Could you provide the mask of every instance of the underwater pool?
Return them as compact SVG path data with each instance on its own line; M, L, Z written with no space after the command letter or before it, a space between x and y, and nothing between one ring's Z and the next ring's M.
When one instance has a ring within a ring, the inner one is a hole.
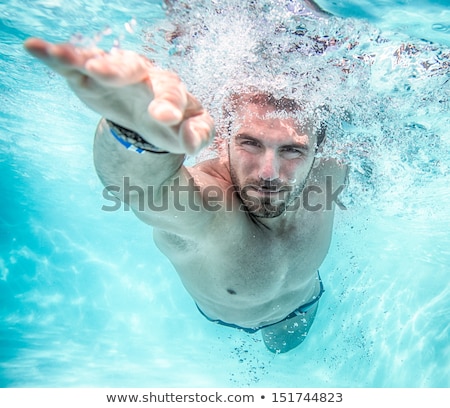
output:
M157 54L160 62L169 65L174 57L174 66L193 88L197 86L184 70L180 49L157 48L160 43L150 35L152 25L165 28L164 10L158 0L73 0L3 0L0 5L1 48L0 53L0 159L2 199L0 217L0 387L450 387L450 11L447 0L378 1L376 5L366 0L317 1L324 9L338 16L337 21L298 13L300 29L339 39L353 47L329 51L327 58L352 61L356 68L342 91L331 76L329 93L356 113L354 121L341 121L326 153L345 157L352 165L349 188L344 199L348 210L337 210L332 247L320 271L326 287L314 326L303 345L284 355L269 354L259 336L212 324L201 316L176 275L174 268L153 243L151 229L125 210L113 213L100 210L105 203L92 161L92 136L99 118L82 105L59 78L24 52L22 42L31 35L62 42L81 32L84 41L103 31L102 47L119 40L122 47ZM194 17L203 21L202 46L188 67L204 64L203 51L211 60L203 75L220 67L205 32L219 34L213 12L207 14L216 2L211 1L206 11L191 1ZM271 1L277 11L302 2ZM324 59L311 57L307 63L316 68ZM208 91L198 86L200 96ZM138 25L130 29L133 17Z

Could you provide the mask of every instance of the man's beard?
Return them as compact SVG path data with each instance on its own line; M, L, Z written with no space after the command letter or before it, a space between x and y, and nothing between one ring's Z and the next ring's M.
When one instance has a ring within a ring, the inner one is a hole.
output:
M279 216L286 212L300 197L308 179L312 169L312 164L306 178L299 183L291 184L286 184L278 179L269 181L261 179L257 180L248 180L245 185L241 185L235 172L230 162L230 173L233 184L246 210L255 217L264 218L274 218ZM250 195L249 192L258 190L270 192L279 192L275 200L269 196L260 195L254 196Z

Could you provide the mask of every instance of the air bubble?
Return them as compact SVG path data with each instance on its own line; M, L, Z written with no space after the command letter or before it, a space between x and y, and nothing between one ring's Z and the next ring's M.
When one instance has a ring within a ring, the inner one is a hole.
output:
M135 19L131 19L130 21L125 23L124 26L127 32L131 34L134 34L135 32L134 30L137 24L136 20Z
M112 35L113 31L111 27L108 26L104 28L102 32L103 35L106 36Z
M446 25L441 23L436 23L432 25L432 29L435 31L442 32L450 32L450 25Z

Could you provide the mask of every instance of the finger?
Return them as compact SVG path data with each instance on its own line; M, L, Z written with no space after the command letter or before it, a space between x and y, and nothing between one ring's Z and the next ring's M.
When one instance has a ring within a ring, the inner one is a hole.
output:
M25 49L48 66L57 72L65 76L75 71L83 70L86 61L96 56L104 54L102 50L95 48L85 49L76 47L71 44L54 44L35 38L31 38L24 42Z
M24 42L24 46L27 51L34 56L39 59L44 59L48 57L48 49L50 45L50 44L40 39L36 38L29 38Z
M200 114L186 119L182 124L180 128L180 134L183 147L189 154L194 154L201 150L204 147L211 143L214 137L214 122L210 115L205 110Z
M135 52L124 50L114 50L109 53L102 54L88 60L85 65L86 73L94 79L106 85L110 85L120 87L140 82L145 80L149 77L149 72L153 67L149 61Z
M198 100L189 93L187 94L188 102L187 100L187 105L184 112L184 119L186 119L193 116L203 115L205 111L203 107Z
M167 125L171 126L179 124L182 120L184 116L188 101L187 91L176 74L168 72L159 72L155 71L151 73L151 82L154 95L154 99L149 106L149 112L154 119Z

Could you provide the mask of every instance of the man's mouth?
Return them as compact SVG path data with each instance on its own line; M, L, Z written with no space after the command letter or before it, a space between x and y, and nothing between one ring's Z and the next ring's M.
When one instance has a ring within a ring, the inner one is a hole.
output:
M286 190L279 186L249 186L246 191L251 191L255 192L259 195L268 196L273 196L281 194L285 192L285 191Z
M274 188L270 187L271 188L265 187L259 187L255 190L261 193L268 194L273 194L281 192L282 191L278 188Z

